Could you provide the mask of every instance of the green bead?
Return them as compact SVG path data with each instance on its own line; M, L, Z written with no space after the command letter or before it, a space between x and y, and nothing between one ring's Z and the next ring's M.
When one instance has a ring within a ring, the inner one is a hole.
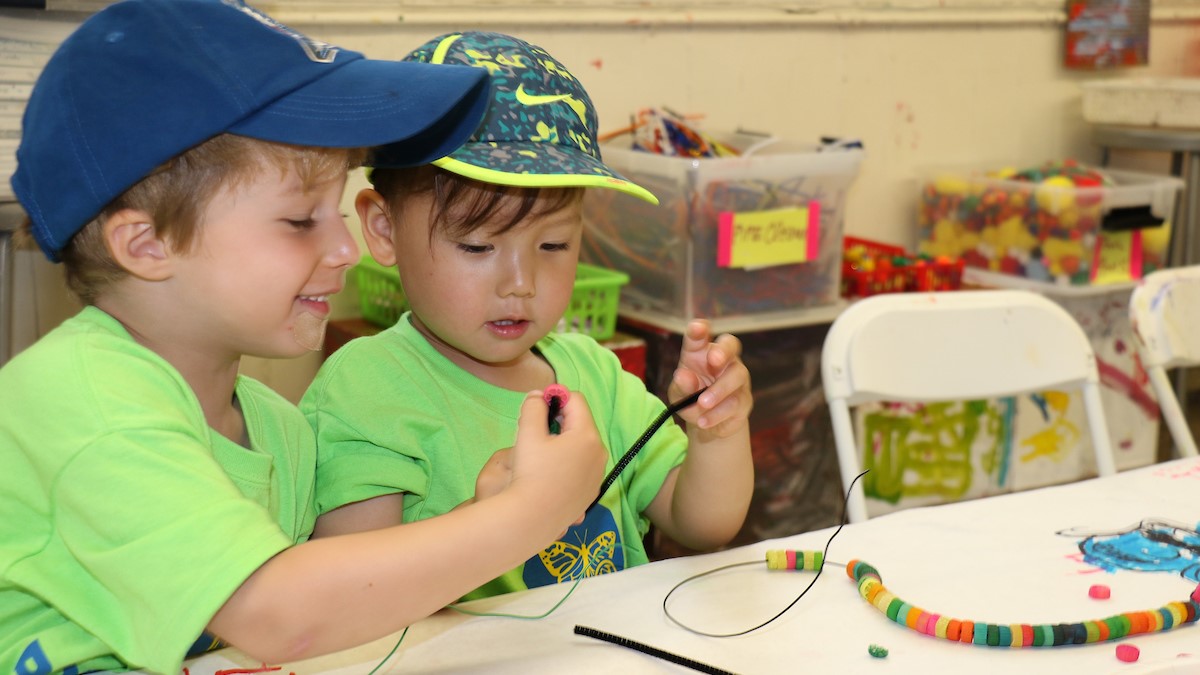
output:
M889 651L885 648L876 644L871 644L868 648L869 655L875 658L884 658L888 656Z

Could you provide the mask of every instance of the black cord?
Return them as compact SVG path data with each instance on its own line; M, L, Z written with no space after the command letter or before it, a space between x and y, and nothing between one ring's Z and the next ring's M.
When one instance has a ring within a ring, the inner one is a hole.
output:
M623 456L609 473L603 482L597 496L587 509L589 511L596 505L624 470L653 435L669 417L694 404L706 389L705 387L667 407L648 427L645 431Z
M719 634L706 632L694 629L684 624L674 617L668 609L668 602L673 593L682 586L700 578L725 570L737 567L755 564L763 564L762 560L735 563L716 568L687 578L673 586L664 597L662 604L663 611L669 620L688 631L700 635L719 638L741 636L759 629L776 620L798 603L813 586L819 578L827 562L829 548L833 540L840 532L846 523L848 501L852 492L854 484L870 470L864 470L852 480L843 504L842 515L838 526L828 539L825 545L822 556L822 564L810 582L800 594L785 607L772 617L753 627L738 632Z
M718 668L669 652L626 638L577 624L574 629L575 634L593 638L638 651L697 671L714 675L736 675L730 671Z

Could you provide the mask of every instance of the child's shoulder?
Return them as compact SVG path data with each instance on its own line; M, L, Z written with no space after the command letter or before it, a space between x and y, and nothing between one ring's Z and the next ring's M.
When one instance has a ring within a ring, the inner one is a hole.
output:
M91 426L97 430L110 429L147 419L146 415L169 416L177 422L192 424L203 422L203 415L189 387L177 370L151 350L137 343L116 319L93 307L89 307L64 322L15 357L0 370L0 391L17 397L10 402L8 395L0 395L0 407L21 417L42 419L56 416L81 429Z
M400 323L373 335L357 337L347 342L326 357L304 397L301 408L311 405L318 400L330 402L329 398L344 396L344 390L359 391L365 384L383 379L392 380L405 377L408 372L428 357L424 352L428 347L416 331L402 319ZM343 392L334 395L331 391Z
M34 376L52 382L76 378L95 379L118 376L117 380L122 381L138 375L144 375L146 370L176 372L168 363L152 351L136 342L118 320L99 309L88 305L74 316L67 319L13 359L3 370L17 376Z

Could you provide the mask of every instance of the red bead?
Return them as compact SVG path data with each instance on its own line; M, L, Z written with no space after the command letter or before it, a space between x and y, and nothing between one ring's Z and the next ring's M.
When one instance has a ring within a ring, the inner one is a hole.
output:
M1134 645L1126 643L1123 643L1116 646L1116 656L1120 661L1129 663L1137 661L1140 656L1140 650Z

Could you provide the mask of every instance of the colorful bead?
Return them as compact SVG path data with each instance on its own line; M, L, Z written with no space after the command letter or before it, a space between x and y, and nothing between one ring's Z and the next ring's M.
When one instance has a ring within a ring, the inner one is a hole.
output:
M1140 650L1135 646L1127 643L1123 643L1116 646L1116 657L1123 662L1134 662L1138 660L1140 656Z
M765 553L768 569L775 570L797 570L818 571L823 567L824 555L823 551L769 550ZM860 561L854 560L847 564L847 573L856 580L863 576L871 576L864 571L855 570L854 566Z
M1196 621L1200 606L1194 597L1199 594L1195 591L1187 601L1169 603L1160 608L1136 612L1128 612L1100 619L1071 623L1047 624L989 624L956 619L925 610L904 601L887 590L875 568L859 560L852 560L846 567L848 576L858 584L860 594L890 619L913 630L939 638L979 645L1015 647L1044 647L1091 643L1117 640L1129 635L1170 630Z
M1175 619L1173 613L1166 606L1157 610L1160 615L1159 628L1161 630L1168 630L1173 627Z
M888 650L885 648L876 644L871 644L868 648L869 655L875 658L885 658L888 654Z
M1096 599L1109 599L1111 595L1111 591L1108 586L1100 584L1090 586L1089 591L1089 597Z

